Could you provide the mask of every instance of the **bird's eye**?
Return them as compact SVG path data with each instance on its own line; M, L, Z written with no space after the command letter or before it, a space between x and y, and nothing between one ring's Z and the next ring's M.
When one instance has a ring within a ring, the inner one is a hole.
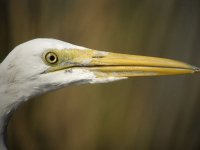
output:
M58 58L56 54L52 52L48 52L45 57L46 61L50 64L54 64L57 63L58 59Z

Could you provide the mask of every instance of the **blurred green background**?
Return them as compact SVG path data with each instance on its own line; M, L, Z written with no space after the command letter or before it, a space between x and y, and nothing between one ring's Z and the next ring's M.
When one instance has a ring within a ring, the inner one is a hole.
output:
M8 141L10 149L19 150L200 150L200 79L199 74L196 75L169 76L163 77L148 77L132 78L128 80L105 84L73 86L54 92L39 97L26 103L16 111L10 122L8 130ZM9 52L17 45L28 40L40 37L55 38L79 45L95 49L116 52L163 57L184 61L200 67L200 0L194 0L93 0L0 0L0 60L3 60Z

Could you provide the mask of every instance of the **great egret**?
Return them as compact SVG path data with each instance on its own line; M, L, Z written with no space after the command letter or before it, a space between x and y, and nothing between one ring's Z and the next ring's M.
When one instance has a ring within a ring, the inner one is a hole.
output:
M37 95L69 85L75 84L92 83L103 83L127 78L133 76L153 76L162 75L183 74L200 72L199 68L192 66L188 64L173 60L160 58L141 56L121 54L99 51L94 50L79 46L74 45L54 39L34 39L18 46L10 53L0 65L0 149L2 150L6 149L4 138L9 114L19 106L19 104Z

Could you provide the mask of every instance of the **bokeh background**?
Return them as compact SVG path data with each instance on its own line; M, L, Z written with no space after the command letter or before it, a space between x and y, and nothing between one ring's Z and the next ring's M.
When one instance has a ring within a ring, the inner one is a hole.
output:
M133 78L128 80L105 84L73 86L38 97L26 103L15 112L10 122L8 130L8 144L10 149L19 150L200 150L200 77L198 73L197 75L186 75L162 77L147 77ZM116 52L171 58L187 62L200 67L200 0L100 0L0 0L0 60L3 60L10 51L17 45L28 40L40 37L55 38L79 45L95 49Z

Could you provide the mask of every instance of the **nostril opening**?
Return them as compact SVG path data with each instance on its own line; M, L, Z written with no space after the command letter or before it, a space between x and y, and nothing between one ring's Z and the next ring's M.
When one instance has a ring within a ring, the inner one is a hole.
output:
M95 55L97 56L92 56L92 58L104 58L104 56L100 55Z

